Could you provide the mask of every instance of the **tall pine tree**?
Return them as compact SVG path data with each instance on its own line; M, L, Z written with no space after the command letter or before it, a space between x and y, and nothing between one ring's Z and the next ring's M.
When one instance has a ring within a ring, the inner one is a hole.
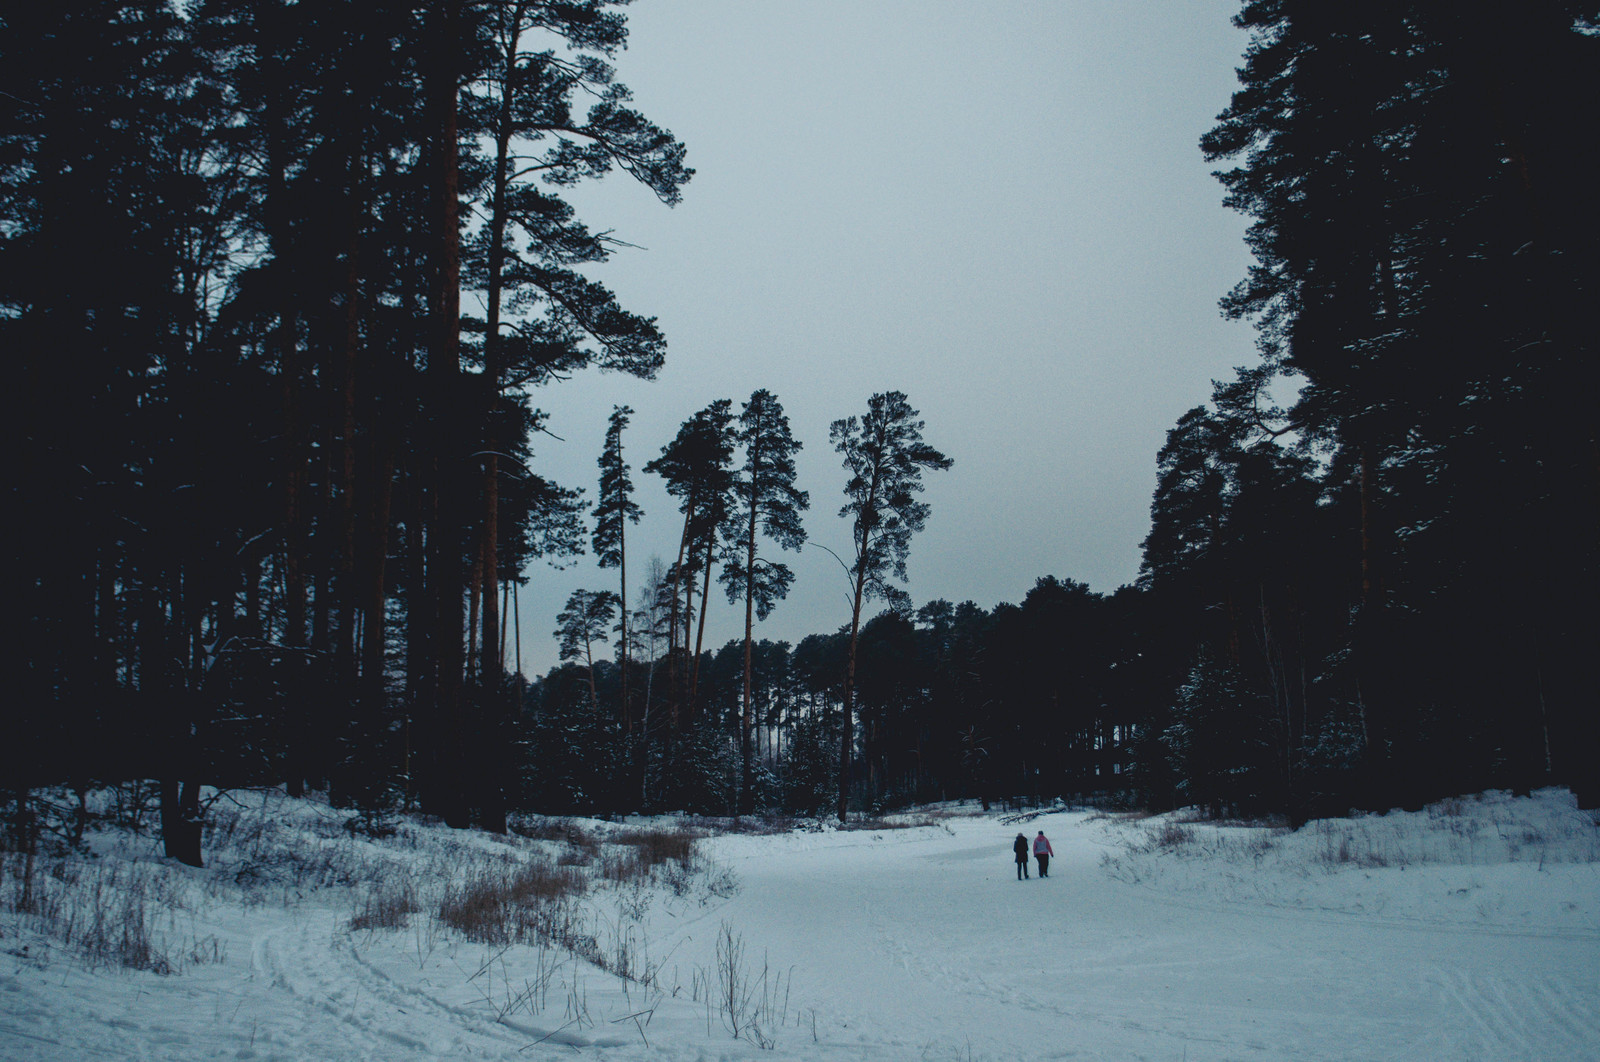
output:
M765 619L788 591L793 576L787 565L758 557L758 533L763 533L783 549L800 549L806 537L799 515L809 507L809 495L794 486L795 472L794 455L802 445L794 439L781 404L768 390L755 391L742 408L733 437L743 452L743 464L734 475L725 539L729 543L728 560L720 577L732 602L742 597L745 605L742 706L740 812L753 811L754 752L752 748L755 714L752 691L753 624L756 618Z
M862 607L869 598L880 598L894 606L909 607L907 594L889 580L905 581L911 536L924 528L931 508L919 499L924 471L950 469L952 460L922 440L923 422L902 391L873 394L865 414L833 421L829 436L849 475L844 490L847 500L838 515L850 521L854 558L849 567L852 584L850 635L841 724L837 814L842 823L847 816L853 747L852 714Z

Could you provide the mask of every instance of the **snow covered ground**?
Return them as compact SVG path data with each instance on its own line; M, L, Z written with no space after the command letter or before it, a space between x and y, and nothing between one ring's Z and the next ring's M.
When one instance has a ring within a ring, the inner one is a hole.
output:
M337 1060L529 1059L580 1056L630 1060L794 1059L1439 1060L1600 1060L1600 833L1562 790L1521 799L1491 793L1426 809L1281 831L1058 811L1022 821L969 808L935 809L914 828L723 835L700 840L696 868L644 882L596 883L565 912L573 938L630 982L553 946L471 944L432 919L441 882L569 850L548 839L515 842L410 825L384 843L341 834L332 809L278 797L240 812L204 872L160 865L148 840L129 843L80 869L79 890L99 881L98 907L118 910L117 890L142 874L156 948L179 973L114 969L40 935L36 918L0 913L0 1059ZM1043 828L1057 850L1049 878L1015 881L1009 841ZM352 914L398 894L421 906L397 929L351 929ZM579 828L601 841L618 826L586 821ZM18 869L9 862L0 894L14 899ZM591 851L598 868L614 845Z

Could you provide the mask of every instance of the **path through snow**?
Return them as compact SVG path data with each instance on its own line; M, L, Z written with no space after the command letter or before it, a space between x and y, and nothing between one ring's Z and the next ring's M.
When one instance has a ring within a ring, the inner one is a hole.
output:
M1591 1060L1600 1058L1600 934L1585 930L1428 923L1197 899L1113 880L1101 866L1106 834L1077 813L1044 816L1026 830L1045 829L1057 852L1049 878L1016 882L1008 850L1013 829L989 820L949 820L955 834L920 829L915 836L834 834L839 844L797 851L787 839L724 837L715 850L738 871L746 887L718 914L762 942L776 961L796 964L802 1006L816 1006L839 1043L859 1043L862 1056L974 1058ZM1588 889L1589 918L1600 917L1600 880L1592 865L1549 868Z
M657 896L641 927L661 972L654 993L549 952L466 945L425 928L350 934L348 906L242 907L215 904L190 915L195 935L217 935L227 959L172 976L84 970L78 961L9 926L0 945L0 1058L21 1062L245 1060L347 1060L529 1059L582 1056L612 1059L1021 1060L1035 1059L1482 1062L1580 1062L1600 1058L1600 879L1596 863L1320 870L1267 866L1241 872L1199 861L1163 878L1101 865L1121 828L1079 813L1055 813L1021 827L1046 830L1057 852L1048 880L1015 881L1009 846L1017 828L993 816L953 815L934 828L720 837L702 843L743 882L735 897L703 905ZM766 967L782 1013L771 1052L731 1036L714 1003L718 937L743 942L747 975Z

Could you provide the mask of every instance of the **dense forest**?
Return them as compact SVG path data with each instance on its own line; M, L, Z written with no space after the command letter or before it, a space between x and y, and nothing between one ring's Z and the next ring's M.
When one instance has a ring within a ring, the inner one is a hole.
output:
M617 239L586 227L562 191L610 174L637 181L669 208L691 181L685 146L635 108L613 65L628 33L618 0L442 0L424 5L258 0L85 2L23 6L0 19L0 344L19 371L10 393L10 702L0 760L10 846L75 829L70 797L100 785L149 779L169 856L199 862L202 786L311 786L370 816L401 806L502 832L512 810L838 813L943 797L1096 799L1290 819L1500 786L1571 785L1587 805L1600 798L1600 362L1600 220L1585 113L1600 96L1600 10L1557 0L1518 4L1247 2L1236 21L1251 33L1237 92L1199 146L1248 229L1254 264L1221 307L1256 326L1260 356L1180 418L1161 449L1140 578L1111 594L1044 576L1020 604L914 603L904 584L913 537L931 517L922 478L951 465L905 394L889 390L832 425L841 492L813 498L794 484L795 439L776 394L710 403L669 440L632 439L627 406L614 408L592 506L537 468L538 392L590 367L652 378L667 357L662 331L593 278ZM813 501L852 527L851 603L794 646L760 639L755 624L783 600ZM515 590L530 564L590 548L618 582L571 598L559 619L563 665L530 682L515 662ZM645 563L628 541L638 454L681 506L682 535L670 559ZM707 648L704 616L719 596L746 615L743 639Z

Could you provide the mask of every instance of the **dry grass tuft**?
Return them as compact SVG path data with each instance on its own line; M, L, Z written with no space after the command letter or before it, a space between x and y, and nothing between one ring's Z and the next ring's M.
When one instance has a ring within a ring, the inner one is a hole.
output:
M693 858L697 833L686 829L624 829L611 838L613 844L634 849L635 858L646 874L656 867L673 862L686 867Z
M586 890L587 878L574 868L557 866L544 861L531 861L518 866L483 866L470 873L464 880L447 888L438 906L437 920L472 941L489 944L528 943L570 943L572 916L568 899L578 897Z
M921 815L913 817L898 817L892 818L866 817L859 819L853 819L838 825L837 829L843 831L878 831L923 828L940 826L940 822L930 815Z
M599 857L602 846L598 837L571 819L527 816L514 819L510 825L511 832L524 838L557 842L565 847L557 858L558 866L589 866Z
M163 974L178 973L186 963L220 961L221 946L213 937L207 942L195 941L187 952L171 949L167 938L173 927L173 913L185 905L181 882L165 868L141 864L89 863L71 856L43 857L33 854L14 854L0 861L0 907L19 915L35 930L78 952L89 968L123 967Z
M699 832L721 835L737 834L762 836L785 834L815 824L815 820L800 818L785 814L763 813L733 817L723 816L694 816L693 821Z
M1192 828L1170 819L1164 819L1158 824L1147 828L1147 846L1150 850L1182 848L1191 844L1196 840L1196 834Z
M1130 810L1098 810L1087 816L1085 822L1109 821L1115 823L1133 822L1142 821L1156 816L1159 812L1143 809L1132 809Z
M381 883L370 890L362 897L361 907L351 919L349 927L357 932L378 929L401 929L407 926L410 915L420 911L421 907L417 900L415 888L409 880Z

